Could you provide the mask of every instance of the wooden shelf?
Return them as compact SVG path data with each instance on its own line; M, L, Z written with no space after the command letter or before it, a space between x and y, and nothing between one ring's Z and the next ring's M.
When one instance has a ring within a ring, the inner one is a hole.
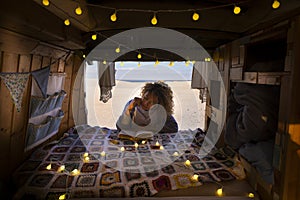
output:
M240 82L257 84L276 85L280 85L282 76L289 76L290 74L290 72L244 72L243 74L243 78L241 79L234 79L236 78L230 79L234 82Z

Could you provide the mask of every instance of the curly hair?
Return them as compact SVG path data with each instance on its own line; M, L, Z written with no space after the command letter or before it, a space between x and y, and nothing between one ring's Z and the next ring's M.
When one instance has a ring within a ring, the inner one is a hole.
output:
M169 115L173 114L174 110L173 109L174 105L173 98L173 92L171 88L165 83L161 81L156 81L158 82L150 83L146 83L143 87L141 92L141 96L145 96L143 95L147 92L152 94L158 97L158 103L163 106L166 110L167 114Z

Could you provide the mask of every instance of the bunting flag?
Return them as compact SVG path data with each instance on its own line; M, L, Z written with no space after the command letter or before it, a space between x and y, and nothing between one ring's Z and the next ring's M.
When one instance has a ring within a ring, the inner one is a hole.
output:
M38 86L41 91L44 98L48 97L47 96L47 90L48 82L50 71L50 66L47 66L47 67L31 72L31 73L35 80Z
M10 92L11 96L16 107L18 112L20 112L21 108L22 99L24 90L26 86L28 78L30 74L28 73L0 73L0 76L3 80L6 86Z

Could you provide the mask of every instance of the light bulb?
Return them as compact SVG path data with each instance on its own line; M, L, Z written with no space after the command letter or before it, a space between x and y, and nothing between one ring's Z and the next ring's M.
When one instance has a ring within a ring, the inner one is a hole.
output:
M117 16L115 11L110 17L111 21L115 22L117 20Z
M61 172L65 170L65 165L61 165L58 169L58 172Z
M124 149L126 148L122 147L120 149L122 152L126 150Z
M187 167L191 166L191 162L188 160L185 161L185 166L187 166Z
M152 19L151 18L151 23L152 25L156 25L157 23L157 19L155 13Z
M178 152L174 152L173 155L174 156L178 156L179 155Z
M45 6L49 6L50 3L49 0L42 0L42 4Z
M65 200L66 198L66 194L63 194L59 196L59 200Z
M199 19L199 14L195 12L194 13L192 17L193 20L196 21Z
M138 147L138 143L136 143L134 145L136 149Z
M138 59L141 59L142 55L139 53L137 56Z
M159 147L160 150L164 150L164 147L162 146Z
M105 156L105 151L103 151L99 154L103 157Z
M68 26L70 25L70 20L68 19L67 18L64 22L65 25Z
M157 59L155 62L155 65L158 65L159 63L159 61Z
M189 66L190 62L188 59L185 63L186 66Z
M138 67L142 66L141 65L140 61L139 63L138 61Z
M73 176L80 174L80 171L77 169L73 169L75 170L71 171L71 175L75 175Z
M194 181L198 181L198 176L200 175L194 174L192 177L193 182Z
M81 56L84 58L87 56L84 54Z
M96 40L97 38L97 34L93 34L91 38L93 39L91 40Z
M272 3L272 8L275 9L279 8L280 4L281 3L277 0L274 0L273 5Z
M222 188L218 188L220 189L217 189L216 193L218 196L222 196L223 195L223 191Z
M239 14L241 12L241 8L237 6L235 6L233 11L235 15L236 14Z
M79 5L75 10L75 12L77 15L81 15L82 14L82 10Z
M47 165L46 169L49 170L51 170L51 163L48 165Z
M155 145L158 146L160 146L159 142L157 141Z
M170 67L174 66L174 62L172 61L170 61L169 65Z
M105 65L107 63L106 60L103 60L103 64ZM104 154L105 156L105 151Z
M249 193L248 196L250 198L254 198L254 194L253 193Z
M117 47L115 50L116 53L120 53L120 47Z

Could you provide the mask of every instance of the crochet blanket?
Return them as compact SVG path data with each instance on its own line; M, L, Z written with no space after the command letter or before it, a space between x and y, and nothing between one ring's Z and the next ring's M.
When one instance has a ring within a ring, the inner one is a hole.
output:
M118 132L112 129L82 125L69 130L60 140L44 145L33 153L14 173L14 181L18 190L15 195L15 199L29 198L44 199L74 198L119 197L143 197L152 196L163 190L171 190L199 186L206 183L227 181L244 178L243 169L234 151L227 147L212 150L208 155L202 156L198 154L206 133L199 129L193 130L182 130L174 134L157 134L153 140L138 144L127 140L119 140L117 136Z

